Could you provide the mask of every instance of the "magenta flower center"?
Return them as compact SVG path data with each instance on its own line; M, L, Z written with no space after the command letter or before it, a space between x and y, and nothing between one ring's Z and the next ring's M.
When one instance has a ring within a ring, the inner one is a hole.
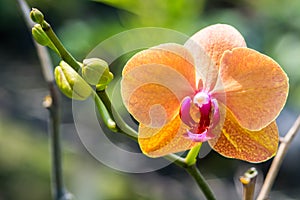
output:
M180 110L180 115L182 122L189 126L189 128L187 131L186 136L192 140L196 142L202 142L206 141L215 137L216 136L212 133L212 129L217 125L220 120L219 108L217 100L213 98L206 92L200 91L195 94L192 98L188 96L183 99ZM200 115L200 119L196 122L191 115L191 107L193 103L199 111Z

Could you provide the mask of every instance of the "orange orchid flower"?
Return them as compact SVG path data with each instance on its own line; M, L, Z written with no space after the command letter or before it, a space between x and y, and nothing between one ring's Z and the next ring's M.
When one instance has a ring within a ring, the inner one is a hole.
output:
M138 140L142 152L151 157L157 157L190 149L200 143L207 141L214 150L226 157L244 160L250 162L262 162L275 155L278 145L278 130L275 120L285 104L288 93L288 78L285 73L277 63L269 57L247 47L243 37L236 29L231 26L223 24L217 24L205 28L193 35L183 46L171 43L161 45L139 52L129 60L123 70L123 78L121 84L121 93L126 108L139 123Z

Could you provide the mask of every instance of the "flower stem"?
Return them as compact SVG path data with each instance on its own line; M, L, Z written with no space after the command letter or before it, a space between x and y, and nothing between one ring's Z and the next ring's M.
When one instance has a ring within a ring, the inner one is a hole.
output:
M54 51L59 54L59 56L73 68L75 69L73 70L79 71L80 67L80 66L73 56L68 52L59 39L56 35L51 26L51 25L44 20L44 16L42 13L42 12L35 8L33 8L30 13L31 19L32 20L35 22L40 24L43 30L51 41L56 49ZM38 21L37 19L38 17Z
M107 110L110 114L111 117L112 115L112 119L116 122L117 126L119 132L127 136L136 141L138 136L137 132L126 123L120 115L115 109L111 102L111 101L107 94L106 90L99 90L101 91L96 91L97 96L100 98Z
M95 92L93 92L94 100L99 112L104 123L111 131L116 132L119 130L114 120L112 119L111 112L108 111L108 109L103 102L99 97L97 93Z
M198 185L200 189L201 189L207 200L216 200L216 199L211 189L207 183L199 170L196 165L197 164L192 164L194 165L189 165L189 166L185 168L188 173L192 176Z
M182 157L175 154L169 154L165 156L164 157L164 158L172 162L178 166L182 168L186 168L187 166L187 165L184 158L182 158Z
M202 144L201 142L200 144L192 148L188 153L185 159L185 161L188 166L191 165L195 164L197 160L197 157L201 148Z
M42 21L44 22L40 23L40 24L42 28L48 37L52 42L58 51L59 52L59 56L73 68L77 71L79 71L80 67L75 58L68 52L59 39L56 35L51 26L51 25L44 20Z

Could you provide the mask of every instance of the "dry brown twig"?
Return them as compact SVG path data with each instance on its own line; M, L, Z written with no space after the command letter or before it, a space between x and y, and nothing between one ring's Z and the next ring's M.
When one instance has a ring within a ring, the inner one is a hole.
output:
M274 158L263 185L261 190L257 198L257 200L263 200L268 199L269 194L276 178L281 165L289 147L290 147L291 142L299 130L300 126L300 114L293 125L281 141L276 155Z
M253 200L255 188L256 180L258 173L256 169L256 168L253 167L249 169L242 175L239 180L243 185L243 200Z

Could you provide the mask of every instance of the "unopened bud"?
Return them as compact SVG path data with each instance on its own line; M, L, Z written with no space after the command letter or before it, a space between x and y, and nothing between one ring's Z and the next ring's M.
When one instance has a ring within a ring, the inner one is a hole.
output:
M56 67L54 72L55 76L55 79L58 87L61 91L63 93L68 97L73 99L80 100L84 100L88 98L91 94L92 93L92 89L73 68L63 61L61 61L59 66Z
M44 14L43 16L42 12L35 8L32 8L31 13L30 11L30 16L33 22L40 24L44 21Z
M32 29L32 35L35 41L38 43L43 46L47 46L51 48L53 50L59 55L60 55L59 52L55 46L49 38L42 28L40 24L35 24L33 28Z
M109 83L110 83L114 76L113 75L109 70L109 68L108 64L104 60L97 58L91 58L83 60L82 73L83 78L90 84L92 85L96 85L98 91L99 90L104 90Z
M35 24L33 28L32 29L32 33L33 37L35 40L35 41L44 46L46 46L51 42L50 40L42 28L40 24Z

